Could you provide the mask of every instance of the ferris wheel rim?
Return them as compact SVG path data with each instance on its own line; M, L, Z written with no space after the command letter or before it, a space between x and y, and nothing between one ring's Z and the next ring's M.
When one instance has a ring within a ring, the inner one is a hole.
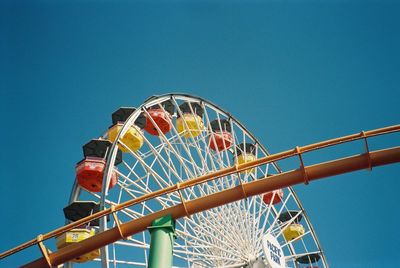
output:
M104 174L104 181L101 193L100 206L105 207L105 196L107 195L108 181L110 179L112 170L110 169L113 165L109 163L114 163L118 146L117 144L120 136L128 126L132 124L143 110L148 108L155 104L169 99L178 98L202 102L212 108L227 116L228 118L233 120L249 137L251 137L260 148L264 154L269 155L270 154L263 144L234 116L217 105L203 98L197 96L181 93L170 93L156 96L152 96L147 99L139 106L135 112L133 112L125 122L115 141L112 145L110 150L111 154L108 154L106 168ZM287 188L292 195L297 205L301 210L311 231L311 234L318 248L319 253L321 256L325 267L328 267L325 256L317 236L308 216L298 197L292 188ZM280 174L282 171L276 163L272 164ZM78 186L74 191L76 197L76 191L81 190ZM72 192L70 201L74 200ZM106 223L103 228L107 228Z

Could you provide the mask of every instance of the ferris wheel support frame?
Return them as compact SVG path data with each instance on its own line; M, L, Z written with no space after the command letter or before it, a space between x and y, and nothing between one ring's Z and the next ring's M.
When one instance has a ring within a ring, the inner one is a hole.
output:
M151 225L148 229L151 235L150 252L149 257L148 268L160 268L158 267L170 268L172 267L173 259L173 246L175 238L175 221L172 217L172 215L165 215L153 221Z
M187 201L160 211L149 214L138 219L127 222L75 244L65 247L47 255L23 266L21 267L30 268L49 267L49 264L53 266L58 265L77 257L107 245L125 237L144 231L150 226L153 221L159 218L170 214L174 220L187 216L248 197L302 183L308 184L311 181L354 171L358 170L367 169L371 170L374 167L400 162L400 146L387 149L374 151L339 159L327 162L306 166L302 162L299 169L261 178L247 183L242 183L238 186L212 194ZM250 167L242 167L247 170Z

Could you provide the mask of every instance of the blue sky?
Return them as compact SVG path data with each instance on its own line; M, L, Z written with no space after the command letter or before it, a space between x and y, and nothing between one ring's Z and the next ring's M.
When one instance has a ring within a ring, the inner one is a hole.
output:
M148 96L170 92L185 92L203 97L223 107L245 124L272 153L334 137L399 123L400 45L400 3L392 1L151 1L1 1L0 6L0 111L2 120L1 143L1 179L0 198L2 211L0 252L64 224L62 208L66 205L74 178L74 165L82 158L81 146L90 139L102 134L111 122L111 113L121 106L139 106ZM397 244L399 168L397 164L376 169L371 172L362 171L312 183L308 186L300 185L295 188L309 215L332 267L392 267L398 263ZM0 261L0 267L13 267L37 257L39 252L35 249ZM379 139L371 145L375 149L398 144L399 134L389 139Z

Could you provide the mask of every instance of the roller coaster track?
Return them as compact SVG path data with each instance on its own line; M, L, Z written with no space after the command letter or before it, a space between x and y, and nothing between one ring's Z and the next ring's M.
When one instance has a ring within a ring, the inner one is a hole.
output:
M43 267L53 267L124 238L146 230L153 220L169 214L175 219L177 219L245 198L301 183L307 184L311 181L349 172L365 169L372 170L373 167L400 162L400 146L370 152L368 144L368 138L400 132L400 124L388 127L362 132L300 147L267 156L242 164L233 166L179 183L139 197L106 209L47 233L0 254L1 259L34 245L38 245L44 256L23 266L28 268ZM181 195L181 203L167 208L124 223L120 222L115 212L136 204L167 194L180 191L186 188L256 167L295 156L299 159L300 167L297 169L265 177L246 183L239 182L238 186L191 200L184 200ZM111 214L117 223L115 227L87 239L52 252L45 248L43 241L52 238L81 225ZM307 166L304 165L302 154L341 144L355 141L364 140L365 151L360 154Z

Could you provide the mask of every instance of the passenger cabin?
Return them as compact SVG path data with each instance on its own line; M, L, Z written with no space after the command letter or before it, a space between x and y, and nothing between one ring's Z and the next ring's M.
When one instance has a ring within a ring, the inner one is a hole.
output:
M236 151L237 162L239 165L242 164L253 161L256 159L256 148L254 144L248 143L242 143L237 146ZM248 174L254 172L255 168L253 168L240 172L243 174Z
M179 107L181 114L178 112L177 116L178 116L176 123L178 133L182 136L187 139L191 137L195 138L200 135L204 128L204 124L203 119L204 110L200 103L194 102L183 102Z
M211 130L212 130L211 134L209 138L209 148L215 151L223 151L230 148L232 146L233 140L231 126L229 121L225 119L221 119L219 120L217 119L210 122Z
M318 262L320 259L321 258L319 253L309 253L311 254L304 255L300 257L296 258L296 262L302 264L307 264L311 265L306 267L307 268L318 268L318 266L313 265Z
M145 130L150 134L158 137L161 133L165 135L172 129L172 115L174 114L175 108L171 100L167 100L159 104L152 106L147 110L148 114L146 117L146 125Z
M111 147L111 142L107 140L95 139L89 142L83 146L83 152L85 158L76 164L76 178L79 185L85 189L91 192L100 192L102 189L103 180L107 154ZM116 166L114 168L111 179L109 185L109 190L116 185L117 181ZM122 153L118 151L116 159L115 164L118 164L122 162Z
M77 243L95 235L95 229L85 229L81 228L83 229L73 229L64 233L56 238L56 246L58 250L72 244ZM81 263L89 261L99 257L100 255L100 249L97 249L74 259L71 261Z
M284 229L283 234L286 240L289 241L296 239L303 235L305 232L305 230L303 226L300 222L302 218L302 214L298 214L298 211L286 211L280 215L278 219L283 223L287 222L293 219L293 220L288 226L284 227Z
M267 193L263 195L263 200L266 205L274 205L279 203L282 202L284 194L283 190L282 189L278 189Z
M97 203L93 201L75 201L64 208L63 211L66 219L73 222L81 219L96 213L99 212L99 207L100 207L99 203ZM90 222L89 222L88 226L99 226L99 219L96 219Z
M286 222L291 220L294 217L296 217L293 221L293 222L298 223L302 220L302 216L301 213L299 214L298 215L299 211L292 210L288 211L281 213L278 219L282 222ZM297 217L296 216L297 214Z
M283 232L283 234L286 240L289 241L296 239L303 235L305 232L303 225L298 223L292 223L288 226L287 226Z
M146 117L141 113L135 121L133 125L129 126L128 130L120 137L120 141L118 144L119 149L123 152L127 152L130 150L134 152L141 148L144 142L143 134L143 130L146 126ZM109 128L108 133L108 137L111 142L115 142L115 141L123 126L125 121L129 118L129 116L137 109L135 108L122 107L120 108L112 114L112 121L113 125Z
M92 139L92 140L83 146L82 145L83 153L84 157L95 157L104 159L108 156L108 152L110 151L112 144L113 143L108 140L100 139ZM116 156L115 165L119 165L122 161L122 153L119 149Z

